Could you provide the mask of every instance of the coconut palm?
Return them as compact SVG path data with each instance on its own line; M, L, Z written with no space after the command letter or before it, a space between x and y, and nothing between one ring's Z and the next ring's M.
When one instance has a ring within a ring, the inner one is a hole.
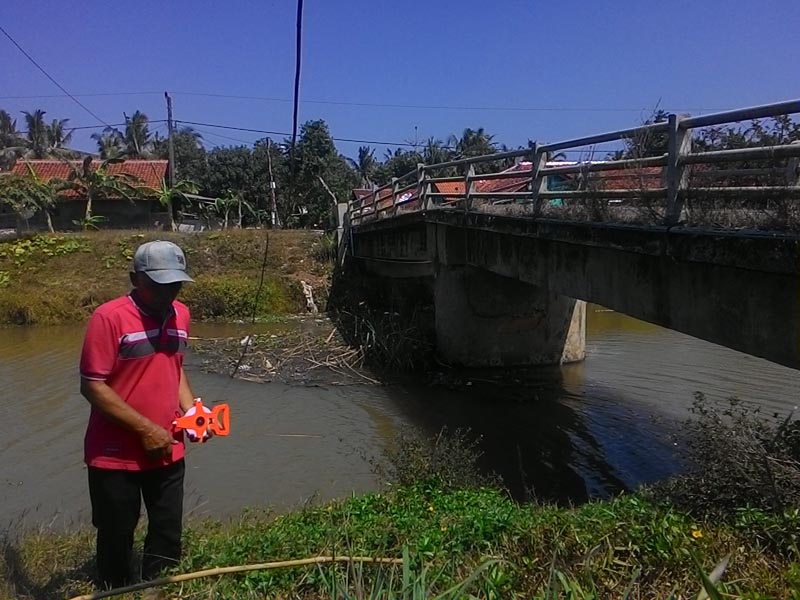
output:
M486 155L496 152L496 147L493 141L493 136L486 133L485 128L481 127L475 130L469 128L465 128L460 138L451 138L451 145L454 145L459 156L463 158Z
M143 158L148 156L152 137L148 125L148 119L147 115L138 110L130 117L124 114L126 124L123 136L124 148L124 152L127 157L134 158Z
M368 146L361 146L358 150L358 160L347 159L348 163L357 173L360 179L361 186L365 188L371 187L373 179L378 167L378 163L374 155L375 151Z
M21 153L24 147L23 140L16 127L16 122L6 110L0 110L0 170L10 168Z
M66 150L66 145L72 140L73 130L67 131L66 128L69 119L54 119L47 128L48 153L54 154L61 150Z
M123 151L123 139L121 134L118 130L108 127L101 133L95 133L90 136L97 144L98 151L101 159L106 160L120 157Z
M27 130L26 138L24 142L26 147L25 156L29 158L41 159L46 157L49 146L48 131L48 127L44 120L45 111L38 109L32 112L23 111Z

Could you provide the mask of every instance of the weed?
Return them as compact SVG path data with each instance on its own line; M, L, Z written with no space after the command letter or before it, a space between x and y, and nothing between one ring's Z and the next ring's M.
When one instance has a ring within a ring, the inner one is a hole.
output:
M416 483L433 481L448 488L459 489L473 489L483 487L500 487L502 482L497 475L483 473L479 464L482 454L480 447L481 438L471 438L468 430L460 429L450 430L443 428L435 438L427 438L417 431L409 429L400 431L387 447L385 461L373 461L373 470L384 481L394 485L411 485Z
M765 418L757 407L733 398L729 399L727 407L715 407L700 393L696 393L692 411L696 417L686 421L678 446L683 449L686 459L695 466L690 473L656 485L652 490L653 496L663 498L691 514L704 518L709 516L730 517L738 508L747 507L774 514L783 514L788 510L797 510L800 506L800 421L792 420L791 414L780 421L776 416Z

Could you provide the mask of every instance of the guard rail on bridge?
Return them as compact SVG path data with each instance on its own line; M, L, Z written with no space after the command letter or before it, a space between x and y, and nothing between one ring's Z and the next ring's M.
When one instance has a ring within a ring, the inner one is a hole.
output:
M645 221L649 224L674 225L685 221L687 209L716 211L713 222L726 212L729 223L738 226L753 226L753 211L771 207L767 226L783 226L798 208L792 200L800 198L800 143L711 151L692 152L692 129L800 113L800 99L695 117L685 117L671 114L665 122L548 144L535 144L530 148L461 159L432 165L418 164L417 169L348 203L349 223L355 226L374 220L394 217L399 214L440 208L483 212L516 211L519 216ZM551 162L551 154L570 149L584 148L605 142L646 140L655 135L668 137L668 152L659 156L603 161ZM516 161L515 166L499 172L476 173L504 161ZM435 176L447 170L463 173L453 176ZM562 189L553 189L552 180L562 179ZM748 166L748 161L758 161L759 167ZM613 188L614 180L625 184Z

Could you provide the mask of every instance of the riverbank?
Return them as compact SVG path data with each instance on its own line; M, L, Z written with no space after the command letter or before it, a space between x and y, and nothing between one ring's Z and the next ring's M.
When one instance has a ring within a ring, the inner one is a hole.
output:
M255 230L237 230L185 234L148 231L107 231L41 235L0 242L0 325L66 324L84 322L98 304L128 292L129 286L128 275L134 251L139 244L154 239L167 239L178 243L185 251L190 272L197 282L184 287L180 298L192 309L193 319L250 320L254 312L254 303L259 286L265 247L267 251L264 281L254 315L260 319L305 312L307 307L301 281L310 285L318 307L324 309L329 287L331 264L325 255L330 242L321 232L302 230L273 231Z
M469 592L480 598L694 598L703 587L703 579L727 556L727 567L714 588L737 598L795 598L800 581L800 570L790 548L793 540L775 535L786 529L782 518L753 511L729 525L697 521L666 506L652 503L636 494L568 509L544 505L521 505L492 488L457 489L435 479L386 491L358 496L320 506L309 506L279 517L257 509L227 523L211 520L190 523L185 535L185 558L174 573L187 573L205 569L322 556L408 557L407 572L387 566L310 566L201 579L166 588L169 598L368 598L371 590L383 590L387 598L429 598L469 579ZM47 600L92 592L92 534L87 530L66 534L52 534L45 529L19 539L5 538L0 566L0 598ZM758 534L772 531L770 538Z

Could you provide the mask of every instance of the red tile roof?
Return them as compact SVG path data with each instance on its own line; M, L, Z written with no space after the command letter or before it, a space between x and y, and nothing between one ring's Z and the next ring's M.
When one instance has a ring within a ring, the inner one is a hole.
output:
M167 177L168 160L126 160L120 163L112 163L108 165L107 172L111 174L125 174L136 177L139 181L133 185L155 188L161 187L161 181ZM36 160L18 160L12 169L12 173L26 176L29 172L28 165L34 170L38 177L45 181L55 178L67 180L73 168L81 166L82 161ZM91 168L95 169L100 166L101 161L93 159ZM77 196L75 192L66 192L64 196L73 198Z
M455 181L457 182L436 182L431 185L437 189L431 190L439 193L448 194L448 196L460 197L464 195L465 187L464 182Z

